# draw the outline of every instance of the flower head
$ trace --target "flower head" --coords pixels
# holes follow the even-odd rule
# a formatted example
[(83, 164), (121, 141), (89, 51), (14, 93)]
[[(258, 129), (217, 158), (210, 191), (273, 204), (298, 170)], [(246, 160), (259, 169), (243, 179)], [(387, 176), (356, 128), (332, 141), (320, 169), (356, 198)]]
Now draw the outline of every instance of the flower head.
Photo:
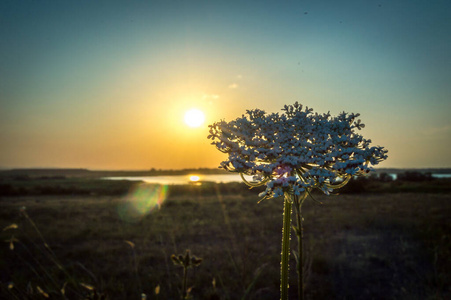
[[(266, 184), (266, 190), (259, 196), (266, 197), (277, 197), (287, 192), (299, 194), (316, 187), (327, 194), (333, 189), (343, 186), (351, 177), (367, 173), (372, 170), (371, 165), (376, 165), (387, 158), (387, 150), (380, 146), (370, 147), (371, 140), (365, 139), (355, 131), (364, 127), (360, 120), (356, 120), (359, 114), (350, 114), (343, 112), (334, 118), (328, 113), (322, 114), (314, 113), (312, 109), (303, 106), (297, 103), (293, 105), (285, 105), (282, 114), (275, 113), (267, 114), (263, 111), (258, 109), (246, 111), (246, 115), (229, 122), (221, 121), (209, 125), (210, 133), (209, 138), (219, 151), (228, 154), (228, 159), (222, 162), (220, 166), (229, 171), (253, 176), (261, 179), (260, 185)], [(244, 181), (250, 185), (255, 185), (251, 183)]]

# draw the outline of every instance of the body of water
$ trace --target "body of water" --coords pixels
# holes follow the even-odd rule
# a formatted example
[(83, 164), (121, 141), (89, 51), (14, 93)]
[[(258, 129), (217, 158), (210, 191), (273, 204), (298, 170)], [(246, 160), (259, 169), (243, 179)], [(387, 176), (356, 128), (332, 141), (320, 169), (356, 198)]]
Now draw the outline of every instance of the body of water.
[[(431, 174), (431, 175), (433, 178), (442, 179), (451, 178), (451, 174)], [(394, 174), (389, 174), (392, 178), (394, 180), (398, 179), (397, 178), (397, 174), (393, 173)]]
[(182, 175), (160, 176), (126, 177), (106, 177), (102, 179), (111, 180), (119, 180), (142, 181), (148, 183), (167, 185), (181, 185), (191, 183), (206, 181), (211, 182), (219, 183), (242, 182), (240, 174), (204, 174), (206, 175), (198, 174), (191, 174), (189, 175)]
[(451, 174), (432, 174), (432, 177), (435, 178), (451, 178)]
[[(204, 174), (206, 175), (198, 174), (182, 175), (160, 176), (146, 176), (138, 177), (140, 176), (118, 177), (106, 177), (102, 179), (111, 180), (119, 180), (142, 181), (148, 183), (156, 184), (169, 185), (181, 185), (185, 184), (205, 181), (208, 182), (223, 183), (238, 182), (242, 182), (241, 175), (234, 173), (229, 174)], [(432, 174), (432, 177), (437, 178), (451, 178), (451, 174)], [(388, 174), (396, 181), (397, 174)], [(251, 181), (252, 179), (251, 177), (247, 178)]]

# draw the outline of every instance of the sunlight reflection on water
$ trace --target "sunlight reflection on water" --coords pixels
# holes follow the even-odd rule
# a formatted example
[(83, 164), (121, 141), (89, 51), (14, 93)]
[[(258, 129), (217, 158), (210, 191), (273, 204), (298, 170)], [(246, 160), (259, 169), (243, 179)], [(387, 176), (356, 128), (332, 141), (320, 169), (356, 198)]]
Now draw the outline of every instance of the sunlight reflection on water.
[[(202, 182), (226, 183), (235, 182), (242, 182), (240, 175), (236, 173), (230, 174), (200, 174), (181, 175), (159, 176), (146, 176), (112, 177), (108, 177), (102, 178), (108, 180), (120, 180), (141, 181), (145, 183), (168, 185), (182, 185), (197, 182), (201, 183)], [(432, 174), (432, 178), (451, 178), (451, 174)], [(397, 179), (397, 173), (390, 173), (389, 175), (393, 181)], [(247, 180), (252, 180), (251, 176), (246, 176)], [(190, 179), (195, 176), (199, 178), (196, 180)]]
[(145, 183), (159, 184), (166, 185), (179, 185), (188, 184), (194, 181), (190, 179), (193, 175), (200, 178), (196, 181), (203, 182), (227, 183), (232, 182), (242, 182), (241, 178), (239, 174), (197, 174), (195, 175), (192, 174), (188, 175), (182, 175), (160, 176), (146, 176), (138, 177), (140, 176), (120, 177), (108, 177), (102, 178), (108, 180), (120, 180), (141, 181)]

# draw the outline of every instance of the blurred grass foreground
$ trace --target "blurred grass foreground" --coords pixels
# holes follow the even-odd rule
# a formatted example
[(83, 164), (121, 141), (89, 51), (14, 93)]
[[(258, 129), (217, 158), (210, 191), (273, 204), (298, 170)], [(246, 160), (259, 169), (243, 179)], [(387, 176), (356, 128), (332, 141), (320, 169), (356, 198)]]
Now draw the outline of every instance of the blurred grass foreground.
[[(171, 255), (183, 253), (188, 249), (203, 260), (201, 266), (189, 270), (188, 286), (189, 294), (193, 299), (279, 299), (279, 264), (282, 200), (274, 199), (256, 204), (259, 198), (242, 183), (217, 184), (205, 182), (199, 185), (149, 186), (128, 181), (111, 181), (73, 176), (37, 176), (11, 174), (0, 176), (0, 225), (2, 229), (0, 299), (102, 299), (141, 299), (144, 293), (148, 299), (180, 299), (182, 294), (182, 273), (171, 261)], [(451, 179), (435, 179), (426, 174), (405, 172), (394, 181), (390, 176), (382, 175), (351, 181), (341, 192), (340, 199), (314, 195), (323, 205), (307, 202), (304, 210), (307, 272), (306, 299), (450, 299), (451, 243)], [(289, 297), (296, 298), (296, 285), (293, 281)]]

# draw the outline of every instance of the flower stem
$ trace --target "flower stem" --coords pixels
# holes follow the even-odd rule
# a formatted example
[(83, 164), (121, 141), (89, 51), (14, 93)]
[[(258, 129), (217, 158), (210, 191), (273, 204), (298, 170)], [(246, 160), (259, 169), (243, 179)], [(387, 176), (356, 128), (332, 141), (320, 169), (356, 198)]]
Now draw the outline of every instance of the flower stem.
[(282, 237), (282, 242), (281, 265), (281, 287), (280, 285), (281, 293), (281, 300), (288, 300), (289, 275), (289, 266), (290, 244), (291, 222), (292, 203), (290, 195), (285, 195), (284, 206), (283, 222)]
[(298, 259), (297, 263), (298, 283), (298, 300), (304, 300), (304, 279), (303, 256), (303, 229), (301, 209), (302, 204), (306, 197), (308, 193), (304, 193), (301, 197), (294, 195), (293, 198), (296, 212), (297, 224), (296, 232), (298, 243)]

